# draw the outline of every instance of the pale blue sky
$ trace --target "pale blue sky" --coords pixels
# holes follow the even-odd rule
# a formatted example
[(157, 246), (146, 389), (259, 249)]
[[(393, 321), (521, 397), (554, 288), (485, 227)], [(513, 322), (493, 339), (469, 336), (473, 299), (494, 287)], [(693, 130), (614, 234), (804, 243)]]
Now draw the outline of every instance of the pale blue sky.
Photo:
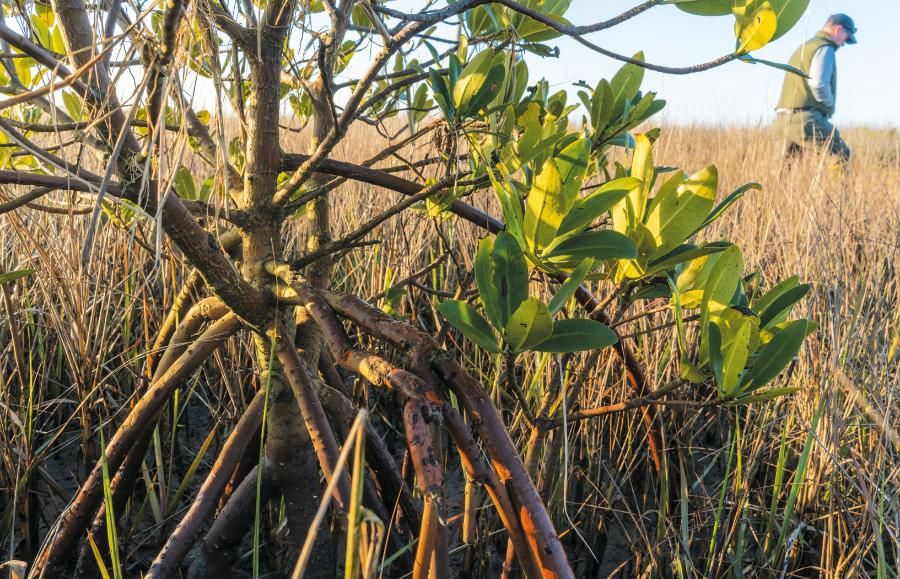
[[(838, 51), (838, 102), (834, 121), (839, 127), (855, 125), (900, 127), (900, 0), (812, 0), (807, 13), (787, 35), (753, 54), (758, 57), (785, 63), (797, 46), (815, 33), (831, 13), (846, 12), (853, 18), (858, 29), (858, 44), (846, 46)], [(643, 85), (644, 90), (656, 90), (668, 103), (663, 115), (669, 120), (682, 123), (719, 124), (766, 124), (771, 121), (784, 73), (769, 67), (735, 62), (713, 70), (686, 76), (674, 76), (648, 72)], [(658, 6), (615, 28), (589, 35), (591, 41), (607, 49), (629, 55), (643, 49), (649, 62), (674, 66), (696, 64), (725, 54), (734, 48), (733, 17), (701, 17), (690, 15), (672, 6)], [(602, 77), (609, 78), (621, 64), (593, 52), (568, 38), (555, 40), (562, 51), (559, 59), (529, 58), (533, 77), (543, 76), (562, 89), (572, 83), (582, 78), (592, 84)], [(637, 4), (637, 0), (574, 0), (566, 17), (575, 24), (587, 24), (606, 19)]]

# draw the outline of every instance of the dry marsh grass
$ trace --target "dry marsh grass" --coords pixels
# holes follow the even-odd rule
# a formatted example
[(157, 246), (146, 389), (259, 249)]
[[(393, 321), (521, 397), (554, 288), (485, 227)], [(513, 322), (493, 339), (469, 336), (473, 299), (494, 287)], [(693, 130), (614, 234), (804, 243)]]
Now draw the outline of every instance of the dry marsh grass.
[[(765, 130), (676, 127), (665, 128), (656, 149), (656, 163), (692, 172), (712, 162), (719, 168), (721, 197), (747, 181), (759, 181), (765, 189), (745, 195), (706, 235), (731, 239), (742, 248), (747, 269), (762, 271), (766, 287), (793, 274), (814, 286), (798, 311), (818, 324), (794, 369), (779, 383), (802, 388), (792, 397), (751, 407), (662, 407), (658, 412), (667, 476), (657, 476), (646, 452), (639, 414), (630, 411), (573, 424), (565, 441), (555, 432), (542, 448), (538, 477), (566, 546), (574, 552), (576, 572), (631, 578), (659, 573), (675, 576), (895, 577), (900, 560), (900, 468), (898, 340), (900, 333), (900, 288), (897, 273), (900, 238), (900, 135), (894, 130), (850, 129), (845, 134), (855, 153), (848, 172), (837, 173), (815, 154), (785, 167)], [(79, 262), (87, 218), (26, 211), (0, 216), (0, 271), (34, 267), (36, 275), (4, 286), (0, 314), (0, 461), (1, 559), (29, 559), (99, 451), (99, 429), (107, 436), (142, 385), (141, 366), (183, 267), (177, 260), (158, 261), (126, 230), (106, 228), (98, 238), (91, 267), (82, 271)], [(213, 441), (194, 479), (201, 477), (255, 384), (249, 339), (235, 339), (181, 393), (144, 464), (144, 485), (130, 505), (120, 536), (128, 566), (143, 559), (170, 529), (169, 516), (182, 510), (191, 492), (169, 505), (180, 485), (197, 488), (188, 473), (195, 454), (209, 435)], [(450, 256), (415, 288), (407, 288), (391, 304), (396, 314), (430, 330), (441, 327), (434, 310), (441, 291), (455, 291), (466, 279), (479, 231), (454, 219), (436, 220), (416, 211), (390, 220), (371, 235), (382, 243), (340, 256), (333, 285), (367, 297), (450, 252)], [(665, 312), (623, 323), (654, 387), (668, 382), (675, 332), (640, 333), (669, 319)], [(347, 232), (392, 204), (399, 195), (352, 182), (332, 194), (335, 229)], [(585, 381), (579, 403), (585, 409), (629, 397), (616, 359), (603, 355), (593, 367), (580, 366), (572, 379)], [(490, 387), (523, 449), (527, 432), (500, 386), (500, 362), (459, 342), (459, 353)], [(345, 139), (333, 157), (358, 163), (381, 151), (383, 141), (370, 130)], [(555, 363), (542, 367), (538, 358), (523, 357), (520, 369), (530, 397), (539, 401), (554, 378)], [(485, 517), (479, 530), (479, 557), (494, 564), (505, 546), (499, 524)], [(376, 416), (392, 399), (354, 385)], [(288, 226), (289, 247), (302, 248), (306, 227), (300, 218)], [(627, 309), (613, 303), (620, 321), (660, 306), (652, 301)], [(707, 388), (682, 388), (679, 398), (708, 400)], [(304, 136), (287, 133), (284, 149), (303, 151)], [(480, 207), (496, 207), (486, 191), (469, 200)], [(406, 160), (432, 155), (427, 147), (403, 153)], [(145, 228), (135, 237), (152, 248), (153, 229)], [(278, 509), (268, 512), (268, 529), (277, 529)], [(390, 435), (391, 425), (383, 418), (377, 425)], [(452, 515), (461, 507), (450, 499)]]

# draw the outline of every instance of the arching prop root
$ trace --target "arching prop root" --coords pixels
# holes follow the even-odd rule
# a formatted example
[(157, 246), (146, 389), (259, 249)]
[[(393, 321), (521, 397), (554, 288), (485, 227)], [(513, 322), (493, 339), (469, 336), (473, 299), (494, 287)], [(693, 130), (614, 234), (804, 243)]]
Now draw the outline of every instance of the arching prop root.
[[(212, 352), (242, 326), (234, 314), (229, 313), (211, 325), (200, 337), (187, 347), (181, 356), (148, 390), (133, 409), (107, 445), (106, 456), (107, 468), (114, 472), (121, 466), (128, 452), (145, 430), (151, 429), (161, 409), (180, 385), (203, 364)], [(76, 497), (57, 522), (57, 532), (50, 535), (35, 563), (32, 575), (52, 577), (59, 574), (58, 567), (68, 559), (75, 541), (82, 536), (90, 516), (97, 508), (102, 497), (103, 487), (102, 467), (99, 460), (79, 490)]]

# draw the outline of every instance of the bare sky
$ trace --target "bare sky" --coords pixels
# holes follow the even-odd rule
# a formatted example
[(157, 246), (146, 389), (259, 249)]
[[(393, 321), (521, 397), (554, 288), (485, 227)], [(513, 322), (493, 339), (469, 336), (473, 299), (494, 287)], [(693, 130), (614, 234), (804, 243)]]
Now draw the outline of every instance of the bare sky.
[[(858, 30), (858, 43), (838, 50), (838, 96), (835, 123), (839, 126), (859, 125), (900, 127), (900, 0), (812, 0), (808, 11), (794, 29), (770, 45), (754, 53), (756, 57), (785, 63), (796, 47), (816, 32), (830, 13), (846, 12), (854, 19)], [(656, 91), (669, 103), (663, 114), (670, 120), (685, 123), (714, 124), (767, 124), (772, 119), (784, 72), (763, 66), (734, 62), (717, 69), (687, 76), (675, 76), (647, 73), (643, 89)], [(608, 49), (629, 55), (643, 49), (649, 62), (674, 66), (696, 64), (725, 54), (734, 49), (733, 16), (706, 18), (689, 15), (673, 6), (659, 6), (613, 29), (589, 35), (592, 41)], [(580, 78), (592, 84), (599, 78), (609, 78), (620, 65), (566, 38), (556, 40), (562, 51), (559, 59), (529, 58), (533, 77), (543, 76), (560, 88), (567, 88)], [(575, 24), (588, 24), (613, 16), (636, 4), (636, 0), (574, 0), (566, 17)]]

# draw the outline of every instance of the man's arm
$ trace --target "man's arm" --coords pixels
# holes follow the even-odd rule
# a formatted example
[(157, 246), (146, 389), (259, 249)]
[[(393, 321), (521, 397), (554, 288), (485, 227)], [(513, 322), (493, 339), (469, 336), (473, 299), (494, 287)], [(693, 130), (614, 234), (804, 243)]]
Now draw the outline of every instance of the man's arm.
[(835, 57), (835, 52), (833, 48), (829, 46), (822, 46), (814, 54), (811, 62), (809, 75), (810, 77), (807, 82), (815, 99), (821, 103), (827, 110), (834, 111), (835, 103), (835, 96), (832, 91), (831, 84), (835, 71), (836, 64)]

